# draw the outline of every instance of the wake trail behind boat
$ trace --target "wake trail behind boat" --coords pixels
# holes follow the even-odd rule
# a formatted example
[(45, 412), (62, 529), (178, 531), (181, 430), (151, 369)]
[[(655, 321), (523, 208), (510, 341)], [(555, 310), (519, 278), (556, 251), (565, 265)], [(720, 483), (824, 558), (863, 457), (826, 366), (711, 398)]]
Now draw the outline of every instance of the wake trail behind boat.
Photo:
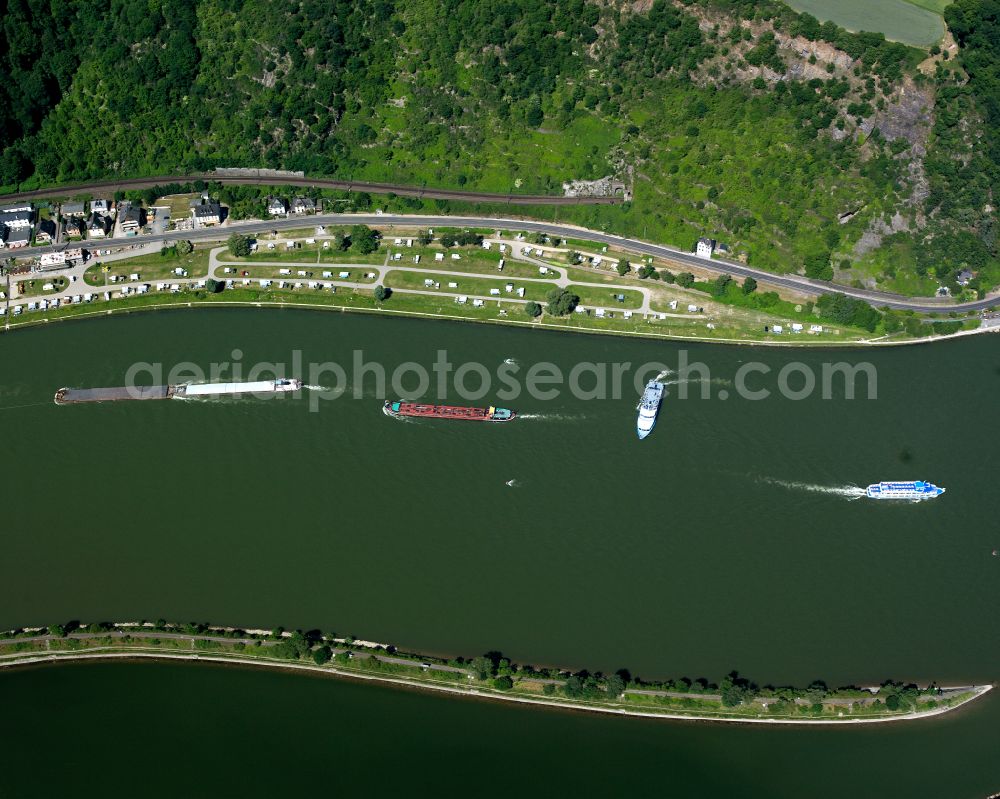
[(189, 403), (212, 403), (232, 405), (240, 405), (257, 404), (262, 400), (245, 394), (239, 395), (220, 395), (194, 396), (178, 395), (176, 394), (169, 398), (174, 401), (179, 401)]
[(347, 389), (345, 388), (332, 388), (324, 386), (316, 385), (303, 385), (302, 388), (313, 391), (326, 392), (339, 391), (344, 393)]
[(832, 486), (780, 480), (772, 478), (762, 478), (762, 482), (793, 490), (840, 496), (850, 501), (865, 497), (867, 493), (865, 488), (851, 484), (839, 486)]
[(50, 402), (38, 402), (34, 403), (31, 403), (19, 405), (8, 406), (4, 406), (0, 407), (0, 411), (23, 409), (25, 408), (45, 406), (50, 404)]
[(706, 381), (704, 378), (682, 378), (668, 381), (663, 381), (665, 386), (673, 386), (683, 384), (700, 383), (707, 382), (713, 385), (720, 385), (727, 386), (732, 384), (731, 381), (725, 378), (712, 378)]
[(524, 420), (564, 421), (577, 421), (584, 420), (588, 417), (584, 415), (549, 413), (532, 414), (528, 413), (520, 413), (515, 417), (514, 421), (519, 419)]

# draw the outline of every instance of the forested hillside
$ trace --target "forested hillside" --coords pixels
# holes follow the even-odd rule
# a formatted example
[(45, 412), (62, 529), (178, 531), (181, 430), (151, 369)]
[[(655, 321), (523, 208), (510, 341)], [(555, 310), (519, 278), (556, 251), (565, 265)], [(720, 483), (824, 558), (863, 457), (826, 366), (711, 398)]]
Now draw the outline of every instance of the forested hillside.
[(871, 34), (853, 34), (768, 0), (699, 0), (596, 3), (583, 0), (150, 0), (141, 4), (124, 0), (9, 0), (0, 45), (0, 184), (34, 184), (240, 166), (280, 167), (333, 176), (492, 190), (560, 193), (563, 181), (616, 175), (634, 187), (632, 204), (567, 211), (579, 222), (688, 247), (698, 235), (711, 234), (763, 267), (926, 294), (942, 283), (959, 292), (958, 275), (967, 268), (977, 273), (972, 290), (1000, 282), (993, 201), (1000, 154), (997, 136), (997, 0), (960, 0), (946, 15), (963, 52), (918, 51)]

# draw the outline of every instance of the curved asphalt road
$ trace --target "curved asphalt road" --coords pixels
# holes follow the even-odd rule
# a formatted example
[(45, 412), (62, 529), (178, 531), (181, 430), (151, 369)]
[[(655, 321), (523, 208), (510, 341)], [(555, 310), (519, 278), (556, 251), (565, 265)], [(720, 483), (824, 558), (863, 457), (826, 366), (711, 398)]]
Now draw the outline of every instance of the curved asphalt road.
[[(565, 224), (516, 219), (467, 216), (384, 214), (319, 214), (313, 216), (230, 223), (224, 228), (207, 228), (127, 238), (111, 239), (94, 242), (95, 249), (141, 243), (169, 242), (184, 239), (195, 241), (222, 240), (232, 233), (252, 233), (298, 229), (315, 225), (341, 225), (364, 224), (385, 228), (395, 225), (410, 227), (470, 227), (512, 231), (540, 232), (565, 238), (575, 238), (613, 246), (632, 252), (668, 259), (683, 265), (705, 268), (739, 277), (752, 277), (760, 283), (810, 294), (841, 293), (864, 300), (874, 306), (927, 313), (946, 311), (980, 311), (1000, 305), (1000, 296), (994, 295), (981, 300), (963, 303), (953, 303), (945, 299), (920, 299), (832, 284), (797, 275), (776, 275), (735, 262), (716, 259), (709, 260), (672, 248)], [(32, 255), (65, 249), (68, 244), (31, 248)]]

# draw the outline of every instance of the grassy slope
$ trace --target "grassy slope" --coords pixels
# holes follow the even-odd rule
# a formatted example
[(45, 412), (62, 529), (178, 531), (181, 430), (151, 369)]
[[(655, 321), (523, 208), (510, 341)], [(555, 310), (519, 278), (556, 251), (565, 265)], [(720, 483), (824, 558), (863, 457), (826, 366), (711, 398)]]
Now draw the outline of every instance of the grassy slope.
[(797, 10), (810, 13), (822, 20), (830, 19), (849, 30), (882, 32), (889, 39), (917, 46), (926, 47), (939, 41), (945, 32), (941, 14), (947, 2), (943, 0), (842, 0), (834, 4), (827, 0), (788, 0), (788, 4)]

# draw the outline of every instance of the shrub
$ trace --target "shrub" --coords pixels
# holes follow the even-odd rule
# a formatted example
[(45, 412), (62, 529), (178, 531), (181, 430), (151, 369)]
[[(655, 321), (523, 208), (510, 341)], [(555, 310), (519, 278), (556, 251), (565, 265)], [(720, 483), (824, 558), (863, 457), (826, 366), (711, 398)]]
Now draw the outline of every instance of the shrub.
[(477, 246), (481, 244), (483, 240), (483, 235), (468, 231), (464, 231), (457, 234), (444, 234), (440, 236), (440, 242), (444, 247), (461, 246)]
[(805, 274), (811, 278), (823, 280), (832, 280), (833, 276), (833, 270), (830, 264), (830, 251), (819, 251), (807, 255), (804, 260)]

